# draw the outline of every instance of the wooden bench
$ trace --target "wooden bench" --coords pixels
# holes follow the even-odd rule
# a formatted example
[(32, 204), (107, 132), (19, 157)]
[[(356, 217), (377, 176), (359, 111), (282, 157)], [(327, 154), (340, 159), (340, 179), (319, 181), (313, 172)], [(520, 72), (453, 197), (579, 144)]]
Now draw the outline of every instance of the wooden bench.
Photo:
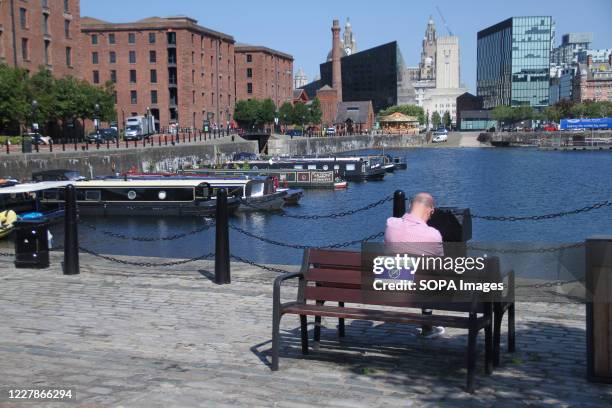
[[(400, 302), (389, 303), (388, 297), (381, 295), (377, 296), (375, 291), (368, 291), (367, 296), (362, 288), (361, 265), (362, 261), (360, 252), (315, 249), (305, 250), (302, 268), (300, 272), (280, 276), (274, 281), (273, 296), (272, 369), (278, 371), (280, 339), (280, 320), (284, 314), (300, 315), (302, 354), (308, 354), (307, 316), (315, 316), (314, 341), (320, 340), (320, 328), (321, 316), (339, 318), (338, 332), (340, 337), (345, 335), (344, 319), (366, 320), (434, 326), (454, 327), (468, 330), (467, 359), (467, 379), (466, 388), (468, 392), (473, 392), (477, 352), (477, 336), (482, 328), (485, 333), (485, 374), (491, 374), (494, 363), (500, 359), (494, 356), (495, 349), (499, 353), (499, 344), (494, 348), (493, 319), (493, 303), (475, 300), (471, 302), (436, 303), (433, 307), (428, 303), (413, 301), (410, 293), (404, 292)], [(299, 279), (297, 300), (293, 302), (281, 303), (280, 292), (282, 282), (295, 278)], [(434, 308), (434, 315), (423, 315), (420, 310), (407, 310), (407, 308)], [(490, 257), (487, 261), (487, 268), (498, 270), (498, 260)], [(462, 312), (454, 315), (439, 315), (439, 311)], [(394, 308), (379, 309), (370, 306), (394, 306)], [(337, 306), (325, 305), (324, 302), (337, 302)], [(344, 303), (350, 303), (352, 307), (346, 307)], [(499, 341), (499, 332), (495, 340)]]

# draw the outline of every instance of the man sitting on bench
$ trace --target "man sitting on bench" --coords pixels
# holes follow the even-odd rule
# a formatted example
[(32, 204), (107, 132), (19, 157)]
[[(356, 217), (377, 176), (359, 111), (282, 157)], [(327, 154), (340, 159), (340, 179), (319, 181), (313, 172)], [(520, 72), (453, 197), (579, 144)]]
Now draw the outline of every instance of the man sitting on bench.
[[(443, 256), (442, 236), (438, 230), (426, 224), (431, 217), (435, 210), (435, 202), (433, 197), (429, 193), (421, 192), (416, 195), (411, 199), (410, 208), (410, 212), (405, 214), (400, 218), (391, 217), (387, 219), (385, 233), (385, 243), (423, 243), (414, 246), (414, 253), (435, 256)], [(438, 337), (444, 333), (444, 327), (438, 326), (423, 326), (419, 331), (421, 336), (428, 338), (433, 338)], [(432, 314), (432, 309), (423, 309), (422, 314)]]

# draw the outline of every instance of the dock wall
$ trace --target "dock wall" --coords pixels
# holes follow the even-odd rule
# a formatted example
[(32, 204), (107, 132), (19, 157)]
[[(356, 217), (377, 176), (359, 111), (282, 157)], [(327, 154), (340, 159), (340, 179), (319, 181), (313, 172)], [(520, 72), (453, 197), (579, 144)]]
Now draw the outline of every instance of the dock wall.
[(131, 148), (107, 149), (103, 146), (99, 150), (77, 151), (58, 151), (51, 153), (12, 154), (8, 155), (0, 153), (0, 178), (11, 177), (23, 180), (30, 179), (33, 172), (51, 169), (71, 169), (79, 171), (82, 175), (103, 175), (126, 171), (134, 167), (139, 171), (172, 171), (193, 164), (204, 163), (208, 164), (229, 159), (235, 152), (257, 152), (257, 142), (244, 141), (235, 143), (199, 144), (189, 144), (170, 146), (151, 146), (144, 148)]
[(423, 139), (421, 135), (355, 135), (351, 136), (306, 138), (290, 138), (286, 136), (277, 139), (271, 138), (268, 143), (268, 153), (271, 155), (320, 155), (375, 148), (395, 148), (414, 147), (421, 146)]

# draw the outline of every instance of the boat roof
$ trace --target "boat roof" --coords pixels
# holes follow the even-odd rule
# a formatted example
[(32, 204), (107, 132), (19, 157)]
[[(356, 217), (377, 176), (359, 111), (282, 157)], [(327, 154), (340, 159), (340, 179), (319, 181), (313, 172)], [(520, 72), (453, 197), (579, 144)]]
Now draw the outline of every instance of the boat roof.
[(225, 185), (245, 185), (249, 183), (263, 183), (265, 180), (260, 178), (256, 179), (229, 179), (221, 178), (217, 179), (213, 178), (207, 178), (206, 181), (208, 183), (212, 186)]
[(27, 183), (19, 184), (12, 186), (0, 188), (0, 194), (15, 194), (33, 192), (45, 190), (50, 189), (61, 188), (74, 183), (73, 181), (42, 181), (44, 182), (32, 183)]
[(208, 183), (201, 179), (134, 179), (104, 179), (100, 180), (96, 180), (78, 181), (74, 183), (77, 188), (80, 187), (82, 188), (87, 187), (93, 188), (94, 187), (100, 188), (121, 187), (196, 187), (203, 184), (207, 184)]
[[(299, 158), (291, 157), (274, 159), (262, 160), (246, 160), (246, 161), (250, 164), (257, 163), (265, 163), (298, 162), (335, 161), (352, 161), (367, 160), (368, 158), (374, 156), (360, 156), (348, 157), (344, 156), (342, 157), (338, 156), (336, 157), (321, 157)], [(234, 160), (236, 161), (231, 161), (228, 163), (244, 162), (245, 160)]]

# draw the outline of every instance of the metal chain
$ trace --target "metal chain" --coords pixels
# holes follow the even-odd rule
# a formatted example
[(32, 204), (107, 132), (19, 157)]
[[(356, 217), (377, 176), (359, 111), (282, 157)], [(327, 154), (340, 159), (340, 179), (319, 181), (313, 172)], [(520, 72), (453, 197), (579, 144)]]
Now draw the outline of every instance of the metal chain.
[(555, 281), (535, 284), (523, 285), (515, 285), (515, 288), (551, 288), (568, 284), (573, 283), (583, 282), (585, 280), (583, 279), (572, 279), (574, 280), (559, 281)]
[[(329, 218), (333, 219), (352, 215), (359, 212), (366, 211), (379, 206), (393, 200), (393, 196), (388, 196), (375, 202), (369, 204), (363, 207), (358, 208), (337, 213), (333, 213), (322, 215), (296, 215), (288, 214), (284, 212), (276, 212), (272, 214), (282, 217), (297, 219), (308, 220), (328, 219)], [(254, 204), (250, 204), (243, 200), (242, 200), (241, 204), (254, 208), (258, 208), (258, 205), (265, 202)]]
[(468, 249), (480, 251), (497, 253), (508, 254), (535, 253), (551, 253), (556, 252), (567, 249), (578, 248), (585, 246), (584, 242), (580, 242), (578, 243), (566, 244), (558, 246), (551, 247), (547, 247), (524, 249), (502, 249), (481, 247), (474, 245), (467, 245)]
[(0, 252), (0, 256), (5, 257), (11, 257), (16, 255), (13, 253), (8, 253)]
[(245, 263), (259, 268), (273, 272), (282, 273), (290, 273), (292, 272), (286, 270), (269, 266), (262, 264), (257, 263), (251, 260), (235, 255), (231, 254), (230, 257), (235, 260), (239, 262)]
[(609, 207), (612, 206), (612, 200), (606, 200), (592, 205), (573, 210), (541, 215), (527, 216), (487, 216), (472, 214), (472, 218), (490, 221), (524, 221), (531, 220), (536, 221), (556, 218), (569, 215), (573, 215), (587, 212), (605, 207)]
[(374, 239), (379, 238), (384, 236), (384, 231), (379, 232), (366, 237), (361, 239), (338, 243), (317, 246), (296, 244), (289, 244), (269, 239), (252, 233), (234, 225), (230, 224), (228, 227), (242, 234), (269, 244), (291, 248), (298, 249), (327, 248), (342, 248)]
[(209, 229), (216, 225), (214, 220), (211, 222), (206, 224), (201, 227), (191, 231), (183, 233), (177, 234), (156, 238), (140, 236), (130, 236), (115, 232), (102, 230), (98, 229), (95, 225), (87, 223), (80, 221), (80, 225), (82, 225), (93, 230), (97, 231), (102, 234), (115, 238), (126, 240), (130, 240), (142, 242), (168, 241), (180, 239), (189, 236), (197, 234)]
[(165, 262), (161, 263), (143, 262), (135, 262), (117, 258), (112, 256), (104, 255), (98, 253), (94, 251), (81, 246), (78, 246), (80, 250), (93, 256), (107, 260), (113, 262), (125, 265), (129, 265), (143, 267), (166, 267), (180, 265), (200, 260), (208, 259), (215, 256), (213, 252), (205, 254), (195, 257), (187, 259), (177, 261)]

